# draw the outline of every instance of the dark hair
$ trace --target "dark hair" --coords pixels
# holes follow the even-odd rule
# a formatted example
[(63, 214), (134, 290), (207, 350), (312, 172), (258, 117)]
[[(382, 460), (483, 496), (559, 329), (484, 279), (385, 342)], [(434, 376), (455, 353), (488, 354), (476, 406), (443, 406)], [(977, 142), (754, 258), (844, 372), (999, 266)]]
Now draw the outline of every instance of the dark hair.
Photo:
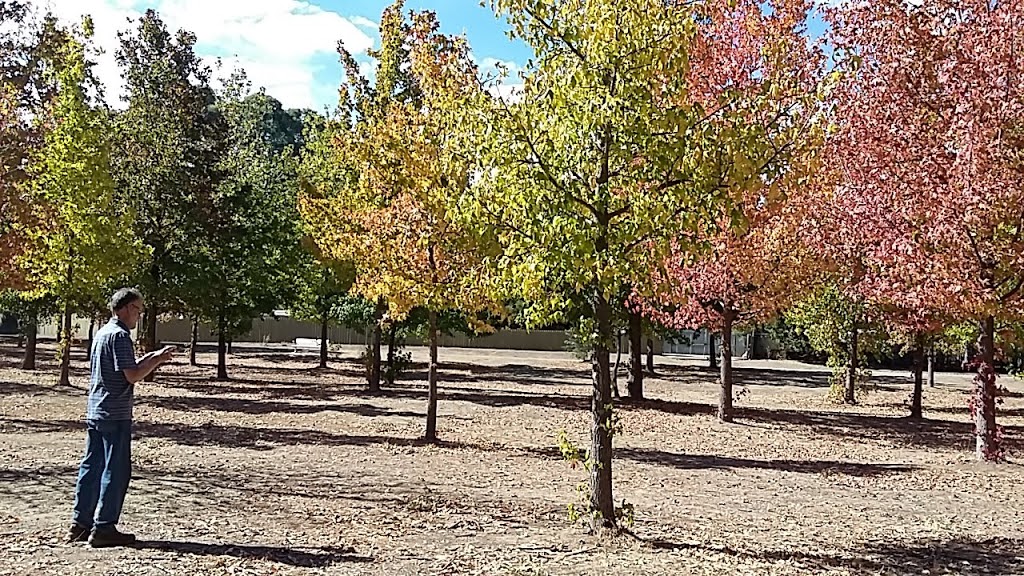
[(143, 298), (142, 294), (137, 289), (131, 288), (120, 288), (111, 298), (109, 304), (110, 310), (115, 313), (127, 306), (137, 301), (141, 301)]

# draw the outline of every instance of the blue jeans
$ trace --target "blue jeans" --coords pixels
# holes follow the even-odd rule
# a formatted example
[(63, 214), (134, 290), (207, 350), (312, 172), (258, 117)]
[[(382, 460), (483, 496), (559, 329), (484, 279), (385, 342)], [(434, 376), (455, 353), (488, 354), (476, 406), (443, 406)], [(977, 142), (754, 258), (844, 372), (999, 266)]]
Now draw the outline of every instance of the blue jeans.
[(87, 425), (87, 438), (84, 455), (81, 462), (75, 492), (73, 521), (84, 528), (112, 528), (118, 523), (131, 475), (131, 454), (132, 424), (131, 420), (117, 421), (88, 420)]

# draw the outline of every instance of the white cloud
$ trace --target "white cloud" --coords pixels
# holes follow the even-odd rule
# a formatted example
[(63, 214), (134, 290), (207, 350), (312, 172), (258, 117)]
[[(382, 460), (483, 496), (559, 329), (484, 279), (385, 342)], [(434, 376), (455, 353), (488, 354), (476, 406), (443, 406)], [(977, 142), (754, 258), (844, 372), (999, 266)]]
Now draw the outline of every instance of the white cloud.
[(114, 53), (118, 46), (117, 31), (136, 26), (134, 22), (148, 6), (157, 10), (172, 33), (182, 28), (195, 33), (197, 38), (197, 52), (208, 60), (220, 57), (229, 63), (242, 65), (255, 86), (263, 86), (288, 107), (321, 107), (315, 96), (317, 77), (314, 60), (325, 55), (333, 58), (339, 40), (354, 54), (364, 53), (374, 42), (360, 27), (374, 24), (363, 18), (347, 18), (303, 0), (156, 0), (146, 4), (133, 0), (50, 0), (50, 6), (59, 17), (68, 21), (78, 21), (84, 13), (92, 15), (96, 25), (96, 43), (106, 51), (98, 65), (97, 71), (107, 88), (107, 96), (111, 104), (118, 105), (118, 96), (123, 93), (119, 72), (114, 61)]
[(361, 16), (355, 16), (350, 18), (350, 21), (357, 26), (368, 29), (376, 31), (379, 29), (379, 25), (375, 22)]
[(522, 93), (525, 87), (522, 83), (498, 83), (487, 86), (487, 91), (493, 96), (510, 104), (518, 102), (522, 99)]

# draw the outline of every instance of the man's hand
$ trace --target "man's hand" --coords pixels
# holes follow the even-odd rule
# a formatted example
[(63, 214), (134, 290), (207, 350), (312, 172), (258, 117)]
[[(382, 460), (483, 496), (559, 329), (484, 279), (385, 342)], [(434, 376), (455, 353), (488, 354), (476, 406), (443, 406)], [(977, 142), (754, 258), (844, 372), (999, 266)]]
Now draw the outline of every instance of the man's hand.
[(177, 349), (173, 346), (166, 346), (161, 349), (152, 351), (137, 360), (137, 367), (132, 369), (125, 369), (124, 372), (126, 378), (130, 383), (134, 384), (142, 380), (159, 366), (173, 359), (173, 352)]
[(158, 362), (162, 364), (171, 361), (173, 358), (173, 354), (176, 350), (176, 346), (165, 346), (158, 352), (157, 356)]

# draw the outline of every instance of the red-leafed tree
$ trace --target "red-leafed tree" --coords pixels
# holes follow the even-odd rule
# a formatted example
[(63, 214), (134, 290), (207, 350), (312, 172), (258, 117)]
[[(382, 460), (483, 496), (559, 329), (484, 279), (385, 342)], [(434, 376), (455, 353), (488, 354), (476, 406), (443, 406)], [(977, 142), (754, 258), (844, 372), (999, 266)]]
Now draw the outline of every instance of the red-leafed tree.
[(721, 391), (717, 416), (724, 421), (732, 420), (732, 332), (735, 325), (768, 318), (800, 292), (793, 285), (803, 250), (793, 229), (801, 220), (791, 208), (804, 204), (786, 202), (790, 194), (799, 194), (816, 159), (818, 96), (823, 67), (822, 52), (810, 44), (804, 27), (811, 3), (798, 0), (773, 2), (767, 11), (760, 1), (719, 1), (703, 3), (687, 76), (691, 94), (708, 110), (726, 110), (717, 116), (722, 124), (732, 123), (748, 137), (748, 146), (723, 157), (721, 169), (724, 175), (736, 165), (747, 165), (748, 178), (740, 181), (721, 180), (731, 199), (705, 234), (681, 240), (680, 244), (705, 243), (708, 249), (695, 260), (691, 250), (675, 250), (653, 273), (654, 296), (637, 294), (637, 303), (654, 321), (676, 328), (706, 327), (722, 335)]
[(1021, 154), (1024, 135), (1024, 3), (981, 0), (905, 2), (901, 0), (879, 0), (847, 5), (830, 13), (837, 60), (847, 69), (848, 79), (834, 93), (834, 133), (825, 164), (834, 168), (848, 205), (860, 207), (855, 226), (875, 239), (866, 253), (862, 293), (877, 297), (916, 318), (960, 318), (975, 321), (980, 327), (978, 369), (972, 402), (978, 459), (1000, 460), (1000, 432), (996, 425), (995, 321), (1024, 317), (1024, 225), (1024, 166)]

